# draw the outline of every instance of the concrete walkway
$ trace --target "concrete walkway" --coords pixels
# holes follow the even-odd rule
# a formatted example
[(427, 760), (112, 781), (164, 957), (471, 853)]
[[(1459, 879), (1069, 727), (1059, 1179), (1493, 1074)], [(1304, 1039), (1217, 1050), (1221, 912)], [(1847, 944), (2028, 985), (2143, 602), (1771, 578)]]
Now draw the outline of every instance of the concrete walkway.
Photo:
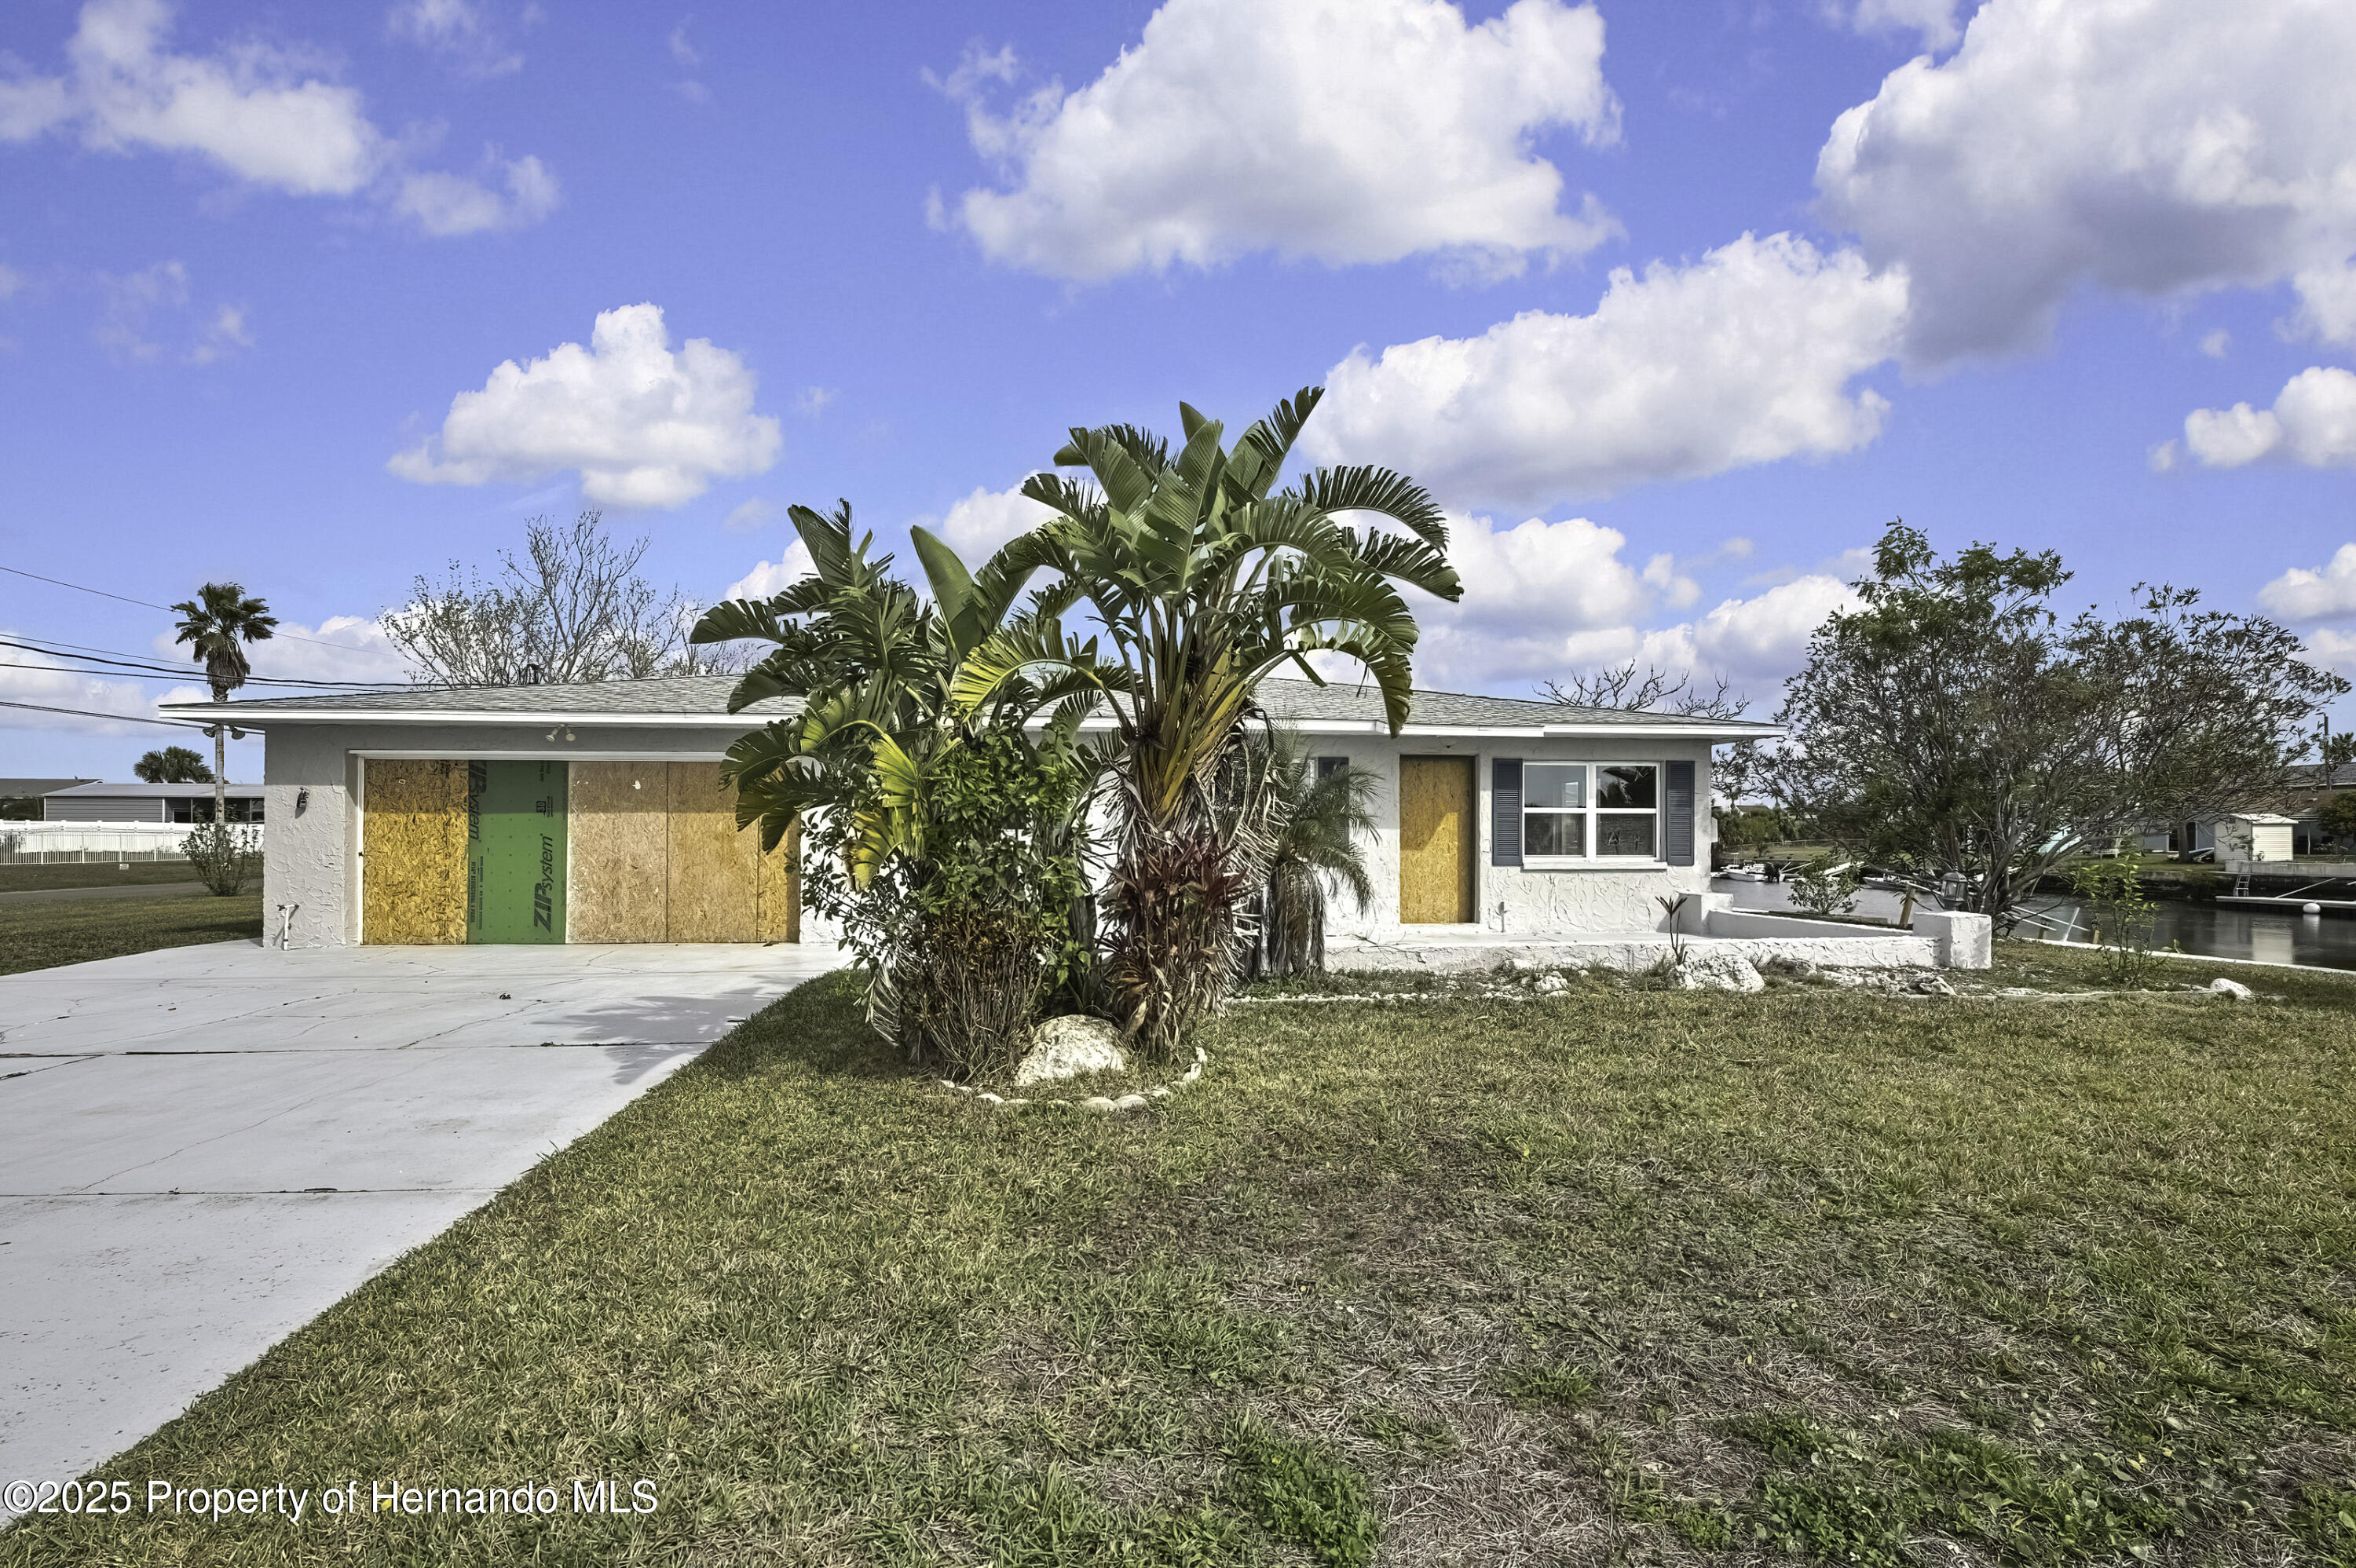
[(67, 1480), (146, 1435), (285, 1335), (677, 1070), (743, 1018), (841, 959), (833, 945), (373, 948), (280, 952), (239, 943), (192, 946), (0, 977), (0, 1479)]

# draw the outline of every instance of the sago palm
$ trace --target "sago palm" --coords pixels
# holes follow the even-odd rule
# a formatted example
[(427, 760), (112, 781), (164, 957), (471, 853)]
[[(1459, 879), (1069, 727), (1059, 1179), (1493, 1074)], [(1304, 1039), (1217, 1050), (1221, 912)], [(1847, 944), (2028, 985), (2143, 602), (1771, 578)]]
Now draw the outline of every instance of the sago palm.
[[(1323, 391), (1311, 387), (1283, 402), (1226, 447), (1222, 425), (1181, 403), (1184, 443), (1173, 453), (1165, 441), (1130, 425), (1073, 430), (1055, 464), (1086, 468), (1093, 483), (1056, 475), (1033, 475), (1023, 490), (1056, 515), (1003, 549), (986, 571), (1001, 577), (1044, 568), (1055, 574), (1039, 615), (993, 635), (968, 660), (955, 688), (961, 703), (979, 707), (1021, 678), (1067, 693), (1065, 709), (1106, 708), (1120, 742), (1110, 762), (1119, 844), (1106, 904), (1114, 930), (1108, 976), (1131, 1033), (1151, 1052), (1165, 1052), (1226, 990), (1238, 907), (1264, 873), (1269, 847), (1256, 813), (1231, 813), (1224, 828), (1215, 796), (1260, 680), (1288, 664), (1320, 680), (1306, 655), (1331, 651), (1361, 662), (1380, 689), (1392, 733), (1408, 717), (1417, 625), (1398, 584), (1453, 602), (1462, 590), (1445, 557), (1446, 524), (1433, 498), (1408, 477), (1373, 467), (1321, 468), (1278, 490), (1278, 477)], [(1085, 604), (1112, 645), (1109, 654), (1065, 634), (1055, 610)], [(1349, 513), (1371, 516), (1364, 529), (1342, 521)]]
[[(278, 623), (262, 599), (247, 595), (241, 585), (231, 581), (203, 584), (196, 598), (169, 607), (181, 615), (175, 642), (191, 645), (193, 659), (203, 664), (214, 700), (223, 703), (252, 674), (244, 645), (271, 638)], [(217, 825), (226, 824), (226, 723), (217, 722), (209, 731), (215, 741), (213, 822)]]

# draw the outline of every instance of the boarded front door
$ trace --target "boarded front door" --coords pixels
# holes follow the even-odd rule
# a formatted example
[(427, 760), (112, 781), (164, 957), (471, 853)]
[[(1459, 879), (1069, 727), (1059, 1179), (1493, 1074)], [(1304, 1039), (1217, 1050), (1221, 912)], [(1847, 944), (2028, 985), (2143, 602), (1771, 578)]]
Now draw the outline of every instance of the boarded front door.
[(1473, 867), (1474, 770), (1471, 758), (1403, 757), (1400, 783), (1401, 875), (1401, 923), (1462, 923), (1474, 921)]

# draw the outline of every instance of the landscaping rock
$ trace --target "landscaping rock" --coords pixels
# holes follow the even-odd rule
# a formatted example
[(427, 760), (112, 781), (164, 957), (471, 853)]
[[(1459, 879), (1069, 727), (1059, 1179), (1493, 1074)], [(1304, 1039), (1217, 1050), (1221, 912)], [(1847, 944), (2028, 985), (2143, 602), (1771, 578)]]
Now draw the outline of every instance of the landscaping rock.
[(1113, 1102), (1113, 1108), (1119, 1112), (1131, 1112), (1146, 1108), (1150, 1103), (1147, 1097), (1141, 1093), (1130, 1093), (1120, 1097)]
[(2207, 989), (2211, 992), (2237, 1001), (2254, 1001), (2256, 996), (2248, 987), (2225, 977), (2218, 977), (2211, 982)]
[(1116, 1104), (1112, 1099), (1103, 1096), (1092, 1096), (1078, 1103), (1082, 1109), (1108, 1115), (1116, 1110)]
[(1536, 983), (1535, 989), (1539, 996), (1550, 996), (1561, 994), (1570, 988), (1569, 981), (1559, 974), (1547, 974), (1539, 977)]
[(1013, 1082), (1018, 1088), (1055, 1082), (1095, 1072), (1125, 1070), (1128, 1062), (1120, 1048), (1123, 1038), (1118, 1027), (1105, 1020), (1079, 1016), (1066, 1016), (1045, 1020), (1033, 1030), (1031, 1047), (1017, 1067)]
[(1674, 971), (1674, 981), (1677, 989), (1754, 993), (1765, 990), (1765, 981), (1752, 964), (1739, 955), (1727, 953), (1689, 954), (1685, 963)]
[(1914, 982), (1913, 989), (1920, 994), (1940, 996), (1953, 996), (1956, 994), (1954, 987), (1940, 976), (1933, 975), (1921, 977)]

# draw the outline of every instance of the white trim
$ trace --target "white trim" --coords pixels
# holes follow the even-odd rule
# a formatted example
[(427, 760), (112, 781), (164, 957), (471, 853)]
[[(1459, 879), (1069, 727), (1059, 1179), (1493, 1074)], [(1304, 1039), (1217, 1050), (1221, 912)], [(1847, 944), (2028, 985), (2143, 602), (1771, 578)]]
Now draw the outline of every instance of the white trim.
[(1526, 857), (1520, 869), (1530, 871), (1664, 871), (1687, 868), (1676, 868), (1664, 860), (1630, 857)]

